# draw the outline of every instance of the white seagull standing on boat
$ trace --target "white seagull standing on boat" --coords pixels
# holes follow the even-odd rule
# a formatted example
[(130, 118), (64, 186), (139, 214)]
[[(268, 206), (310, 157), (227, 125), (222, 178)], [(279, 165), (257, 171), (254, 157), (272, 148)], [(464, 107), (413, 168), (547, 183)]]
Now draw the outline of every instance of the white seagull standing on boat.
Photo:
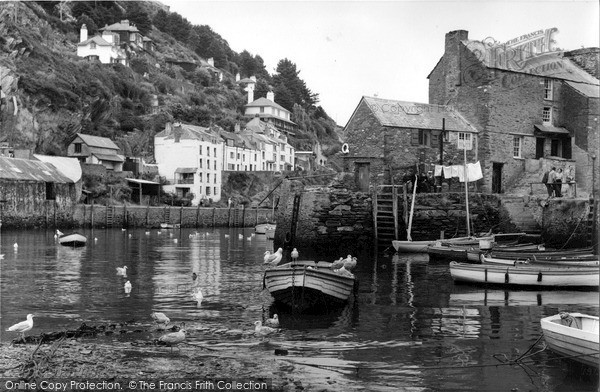
[(270, 264), (273, 266), (275, 266), (281, 261), (282, 257), (283, 250), (282, 248), (278, 248), (278, 250), (267, 258), (265, 258), (265, 264)]
[(122, 266), (124, 267), (116, 267), (117, 275), (126, 277), (125, 276), (127, 275), (127, 266)]
[(59, 237), (64, 235), (64, 233), (63, 233), (59, 230), (57, 229), (54, 236), (55, 239), (58, 239)]
[(24, 333), (32, 329), (33, 325), (33, 319), (34, 315), (32, 314), (28, 314), (27, 316), (27, 320), (18, 323), (13, 325), (6, 330), (6, 331), (17, 332), (21, 334), (21, 338), (25, 343), (24, 334)]
[(264, 263), (268, 263), (268, 260), (271, 255), (271, 253), (268, 249), (266, 252), (265, 250), (264, 257)]
[(345, 259), (344, 260), (341, 256), (340, 259), (339, 259), (335, 261), (331, 264), (331, 269), (334, 270), (338, 269), (343, 267)]
[[(157, 325), (159, 330), (160, 329), (166, 329), (168, 324), (171, 320), (163, 313), (159, 312), (155, 312), (151, 314), (151, 316)], [(163, 328), (160, 328), (162, 324)]]
[(265, 323), (267, 326), (276, 327), (276, 328), (280, 326), (280, 325), (277, 313), (276, 315), (275, 313), (272, 318), (267, 319)]
[[(158, 340), (158, 341), (162, 342), (171, 347), (171, 353), (173, 345), (177, 345), (182, 342), (185, 341), (186, 337), (186, 330), (184, 329), (185, 325), (184, 323), (181, 323), (181, 328), (179, 331), (166, 334), (161, 336)], [(178, 348), (180, 351), (179, 347)]]
[(291, 253), (291, 258), (294, 262), (295, 261), (298, 259), (299, 255), (299, 253), (297, 249), (295, 248), (294, 247)]
[(255, 324), (255, 334), (262, 335), (267, 335), (275, 332), (279, 332), (279, 330), (271, 327), (265, 326), (263, 326), (261, 321), (257, 321), (253, 324)]
[(352, 257), (352, 258), (350, 261), (346, 260), (345, 259), (343, 267), (347, 270), (350, 271), (355, 268), (357, 263), (357, 259), (356, 257)]

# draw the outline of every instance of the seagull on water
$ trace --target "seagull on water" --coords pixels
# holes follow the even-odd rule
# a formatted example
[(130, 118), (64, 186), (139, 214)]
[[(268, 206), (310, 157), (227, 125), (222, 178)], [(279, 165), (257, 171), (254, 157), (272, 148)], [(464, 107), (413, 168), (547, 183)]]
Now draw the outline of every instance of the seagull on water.
[(192, 299), (196, 301), (197, 302), (197, 306), (200, 307), (203, 299), (203, 295), (200, 287), (197, 287), (193, 289), (192, 294)]
[(299, 256), (299, 252), (298, 252), (297, 248), (293, 248), (293, 249), (291, 253), (291, 258), (294, 262), (295, 261), (297, 260)]
[[(164, 334), (157, 340), (171, 347), (171, 353), (172, 351), (173, 345), (177, 345), (182, 342), (186, 340), (186, 330), (184, 329), (185, 325), (184, 323), (181, 323), (181, 327), (180, 331)], [(179, 347), (178, 348), (180, 351)]]
[(20, 322), (9, 327), (6, 331), (17, 332), (21, 334), (21, 338), (25, 343), (24, 334), (24, 333), (32, 329), (33, 327), (33, 319), (34, 315), (32, 314), (28, 314), (27, 316), (27, 320), (25, 321)]
[(18, 243), (15, 242), (13, 246), (16, 251), (18, 248)]
[(272, 318), (267, 319), (265, 323), (268, 326), (274, 327), (276, 328), (280, 326), (280, 325), (277, 313), (276, 315), (275, 313)]
[(275, 266), (281, 261), (283, 249), (282, 248), (278, 248), (278, 250), (274, 253), (268, 256), (268, 259), (265, 255), (265, 259), (264, 264), (269, 264), (273, 266)]
[(243, 234), (238, 234), (238, 239), (243, 240), (241, 239), (245, 239), (244, 238)]
[[(168, 324), (171, 320), (163, 313), (159, 312), (155, 312), (150, 315), (157, 325), (158, 325), (159, 329), (166, 329)], [(159, 327), (162, 325), (164, 326), (161, 328)]]
[(124, 267), (116, 267), (117, 275), (124, 276), (124, 278), (127, 274), (127, 266), (122, 266)]
[(271, 327), (265, 326), (263, 326), (261, 321), (255, 321), (255, 334), (260, 335), (267, 335), (275, 332), (279, 332), (279, 330)]
[(127, 294), (131, 293), (132, 287), (132, 285), (128, 279), (124, 285), (124, 290), (126, 294)]

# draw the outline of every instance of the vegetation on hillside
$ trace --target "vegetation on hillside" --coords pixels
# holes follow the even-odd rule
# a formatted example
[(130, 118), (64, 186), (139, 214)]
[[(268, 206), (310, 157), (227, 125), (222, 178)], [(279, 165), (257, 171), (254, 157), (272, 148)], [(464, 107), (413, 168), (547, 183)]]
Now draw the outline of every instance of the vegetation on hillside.
[[(271, 89), (275, 92), (277, 102), (292, 112), (292, 120), (301, 128), (289, 142), (299, 150), (310, 149), (317, 140), (329, 151), (339, 151), (335, 123), (318, 103), (318, 94), (312, 92), (300, 77), (300, 72), (290, 59), (281, 59), (273, 76), (267, 72), (262, 58), (245, 51), (235, 53), (225, 40), (208, 26), (195, 26), (179, 14), (170, 12), (158, 2), (101, 1), (77, 2), (41, 1), (0, 3), (0, 73), (3, 77), (2, 90), (6, 97), (16, 97), (18, 113), (4, 109), (0, 111), (0, 141), (6, 141), (18, 148), (32, 148), (36, 153), (61, 155), (66, 153), (66, 147), (77, 132), (109, 137), (116, 141), (125, 153), (152, 158), (152, 137), (164, 128), (166, 122), (175, 120), (202, 126), (217, 125), (232, 132), (236, 123), (244, 123), (243, 108), (246, 102), (245, 91), (235, 81), (235, 74), (240, 73), (242, 77), (257, 76), (256, 98), (263, 96)], [(131, 57), (130, 66), (89, 62), (75, 56), (81, 24), (86, 24), (89, 38), (98, 33), (103, 26), (118, 22), (124, 19), (134, 23), (143, 35), (152, 39), (156, 48), (154, 52), (128, 47)], [(217, 67), (225, 72), (222, 82), (206, 67), (185, 65), (198, 64), (212, 56)]]

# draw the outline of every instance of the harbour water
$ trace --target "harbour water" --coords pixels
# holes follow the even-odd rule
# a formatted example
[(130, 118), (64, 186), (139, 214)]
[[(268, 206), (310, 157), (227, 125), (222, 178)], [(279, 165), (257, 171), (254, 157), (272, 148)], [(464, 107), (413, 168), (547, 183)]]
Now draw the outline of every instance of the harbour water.
[[(598, 391), (598, 371), (562, 359), (544, 348), (539, 319), (562, 311), (576, 311), (598, 315), (600, 310), (598, 292), (549, 290), (545, 291), (520, 291), (456, 285), (451, 280), (447, 263), (429, 262), (427, 255), (380, 254), (367, 248), (358, 255), (356, 275), (360, 283), (357, 295), (347, 306), (324, 315), (303, 315), (286, 313), (279, 309), (263, 287), (263, 253), (273, 247), (272, 242), (248, 229), (121, 230), (111, 229), (83, 232), (89, 240), (87, 247), (72, 249), (58, 245), (51, 231), (3, 231), (1, 239), (1, 282), (0, 343), (6, 346), (16, 335), (4, 330), (30, 313), (36, 314), (34, 327), (28, 334), (74, 329), (81, 325), (116, 325), (144, 332), (108, 336), (103, 339), (133, 343), (155, 339), (150, 312), (166, 312), (174, 325), (185, 321), (189, 342), (207, 343), (224, 350), (255, 349), (257, 357), (273, 357), (275, 350), (287, 353), (280, 359), (305, 364), (315, 371), (314, 377), (337, 381), (337, 390), (394, 391)], [(269, 318), (274, 312), (279, 314), (282, 332), (270, 338), (267, 343), (252, 334), (254, 321)], [(300, 259), (333, 260), (346, 255), (329, 253), (326, 249), (300, 249)], [(204, 298), (200, 304), (192, 296), (192, 272), (196, 272)], [(126, 278), (116, 274), (116, 267), (128, 266)], [(125, 293), (124, 284), (128, 279), (132, 285), (131, 293)], [(522, 357), (518, 363), (509, 361)]]

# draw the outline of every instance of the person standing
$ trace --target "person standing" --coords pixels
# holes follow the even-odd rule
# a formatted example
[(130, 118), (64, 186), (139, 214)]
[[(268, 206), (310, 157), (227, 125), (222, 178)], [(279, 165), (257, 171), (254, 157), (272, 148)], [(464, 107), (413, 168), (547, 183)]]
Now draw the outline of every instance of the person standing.
[(556, 168), (554, 167), (553, 166), (548, 174), (547, 185), (549, 197), (551, 197), (555, 196), (555, 192)]
[(565, 173), (566, 175), (567, 191), (567, 195), (570, 199), (574, 197), (574, 186), (573, 184), (575, 180), (575, 175), (573, 166), (569, 166), (569, 170)]
[(555, 196), (558, 197), (562, 197), (562, 188), (563, 172), (562, 168), (558, 168), (555, 175), (554, 188)]

